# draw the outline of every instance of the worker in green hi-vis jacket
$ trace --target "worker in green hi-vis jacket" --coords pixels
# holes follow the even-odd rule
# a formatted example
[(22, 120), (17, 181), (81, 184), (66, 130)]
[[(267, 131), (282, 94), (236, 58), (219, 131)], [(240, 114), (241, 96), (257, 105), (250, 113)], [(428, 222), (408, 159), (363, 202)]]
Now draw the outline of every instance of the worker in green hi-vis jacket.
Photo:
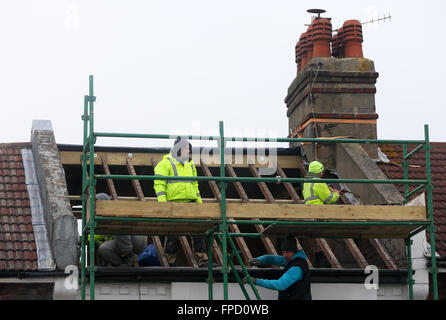
[[(154, 172), (156, 176), (193, 177), (197, 177), (197, 171), (194, 163), (191, 157), (192, 149), (192, 145), (185, 139), (178, 137), (175, 142), (169, 154), (165, 155), (155, 168)], [(154, 187), (158, 202), (165, 202), (169, 201), (178, 202), (189, 202), (202, 203), (202, 199), (199, 190), (197, 181), (161, 180), (154, 180)], [(195, 237), (193, 240), (194, 254), (199, 266), (203, 266), (207, 264), (208, 258), (206, 252), (206, 245), (204, 237)], [(178, 236), (168, 236), (165, 251), (170, 265), (174, 265), (176, 261), (176, 255), (178, 244)]]
[(329, 205), (337, 203), (340, 197), (341, 191), (330, 188), (326, 183), (319, 183), (316, 181), (321, 179), (324, 173), (324, 168), (323, 164), (317, 161), (315, 161), (310, 164), (308, 172), (306, 179), (312, 179), (317, 180), (313, 182), (309, 182), (304, 184), (303, 192), (304, 200), (306, 205)]
[[(314, 182), (305, 183), (303, 189), (303, 196), (306, 205), (331, 205), (335, 204), (339, 201), (340, 195), (345, 191), (340, 191), (329, 187), (326, 183), (316, 182), (323, 177), (325, 169), (322, 163), (315, 161), (310, 163), (308, 173), (306, 179), (312, 179)], [(308, 243), (309, 252), (308, 253), (312, 260), (314, 261), (314, 265), (321, 268), (327, 267), (327, 262), (324, 258), (324, 254), (319, 246), (316, 246), (311, 243)], [(307, 239), (303, 239), (305, 243)]]

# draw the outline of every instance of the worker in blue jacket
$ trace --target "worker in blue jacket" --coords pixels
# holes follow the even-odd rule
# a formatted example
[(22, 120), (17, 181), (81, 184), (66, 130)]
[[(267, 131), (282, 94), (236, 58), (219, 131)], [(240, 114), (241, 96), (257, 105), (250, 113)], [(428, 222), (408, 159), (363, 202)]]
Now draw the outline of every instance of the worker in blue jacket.
[[(279, 291), (279, 300), (312, 300), (310, 284), (310, 274), (306, 256), (304, 252), (298, 250), (295, 238), (288, 236), (282, 244), (282, 256), (268, 255), (256, 258), (251, 260), (250, 264), (254, 266), (265, 265), (271, 265), (283, 267), (281, 277), (277, 280), (270, 280), (251, 278), (257, 286)], [(246, 277), (242, 282), (247, 283)]]

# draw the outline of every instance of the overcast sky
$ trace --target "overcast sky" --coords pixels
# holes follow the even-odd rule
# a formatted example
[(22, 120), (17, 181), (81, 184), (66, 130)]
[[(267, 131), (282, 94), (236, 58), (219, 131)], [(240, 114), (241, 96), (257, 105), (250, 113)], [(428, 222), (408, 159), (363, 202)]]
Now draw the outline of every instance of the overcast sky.
[[(88, 93), (88, 75), (95, 75), (96, 113), (96, 131), (113, 132), (218, 134), (218, 121), (225, 120), (226, 133), (237, 135), (284, 137), (288, 135), (288, 123), (284, 101), (288, 87), (296, 75), (294, 47), (310, 18), (306, 10), (313, 7), (326, 9), (334, 27), (341, 26), (346, 19), (358, 19), (363, 21), (390, 13), (393, 21), (387, 23), (364, 26), (364, 56), (374, 61), (379, 74), (376, 99), (379, 138), (423, 139), (423, 124), (431, 125), (431, 138), (435, 141), (446, 141), (445, 118), (446, 114), (444, 77), (445, 25), (441, 16), (446, 10), (446, 1), (290, 1), (286, 0), (204, 1), (193, 0), (149, 1), (65, 1), (61, 0), (45, 1), (1, 0), (0, 5), (0, 101), (3, 112), (0, 118), (0, 142), (16, 142), (29, 141), (33, 118), (51, 120), (58, 143), (82, 144), (82, 128), (83, 96)], [(98, 140), (99, 145), (157, 145), (161, 142), (110, 140)]]

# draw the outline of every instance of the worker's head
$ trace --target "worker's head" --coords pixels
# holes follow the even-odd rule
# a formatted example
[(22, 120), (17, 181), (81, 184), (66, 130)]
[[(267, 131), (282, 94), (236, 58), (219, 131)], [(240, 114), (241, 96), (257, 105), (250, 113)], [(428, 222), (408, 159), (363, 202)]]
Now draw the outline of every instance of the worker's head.
[(109, 195), (105, 193), (98, 193), (100, 194), (96, 194), (96, 200), (111, 200)]
[(172, 155), (177, 158), (183, 160), (189, 160), (192, 152), (192, 147), (191, 143), (187, 140), (183, 138), (179, 137), (178, 136), (174, 143), (174, 145), (172, 149)]
[(299, 251), (297, 245), (296, 239), (293, 236), (289, 235), (282, 243), (282, 248), (281, 246), (282, 251), (282, 255), (287, 261), (287, 262), (291, 261), (295, 254)]
[(324, 171), (325, 169), (323, 164), (317, 161), (313, 161), (315, 162), (311, 162), (309, 166), (309, 173), (317, 175), (321, 177), (324, 173)]

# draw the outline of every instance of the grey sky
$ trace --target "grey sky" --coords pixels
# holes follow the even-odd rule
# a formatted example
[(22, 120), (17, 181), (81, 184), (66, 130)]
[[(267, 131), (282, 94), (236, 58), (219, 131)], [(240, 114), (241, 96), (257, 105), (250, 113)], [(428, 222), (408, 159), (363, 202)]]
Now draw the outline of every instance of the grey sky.
[[(58, 143), (81, 144), (83, 95), (87, 94), (89, 73), (95, 75), (96, 113), (96, 127), (98, 131), (148, 133), (188, 133), (217, 134), (219, 120), (224, 120), (227, 133), (250, 135), (270, 135), (287, 136), (288, 124), (284, 100), (288, 87), (295, 76), (294, 47), (309, 20), (308, 7), (325, 8), (335, 27), (350, 19), (366, 20), (391, 12), (393, 22), (364, 27), (364, 54), (374, 61), (380, 74), (376, 104), (379, 116), (378, 129), (379, 138), (423, 139), (423, 124), (430, 124), (432, 141), (446, 141), (443, 75), (446, 70), (442, 55), (445, 50), (443, 20), (438, 16), (446, 10), (445, 1), (310, 1), (195, 1), (60, 1), (4, 1), (0, 2), (0, 36), (2, 45), (0, 64), (0, 90), (2, 113), (0, 120), (0, 142), (29, 141), (32, 119), (48, 119), (52, 121)], [(158, 145), (162, 142), (99, 140), (100, 145)]]

